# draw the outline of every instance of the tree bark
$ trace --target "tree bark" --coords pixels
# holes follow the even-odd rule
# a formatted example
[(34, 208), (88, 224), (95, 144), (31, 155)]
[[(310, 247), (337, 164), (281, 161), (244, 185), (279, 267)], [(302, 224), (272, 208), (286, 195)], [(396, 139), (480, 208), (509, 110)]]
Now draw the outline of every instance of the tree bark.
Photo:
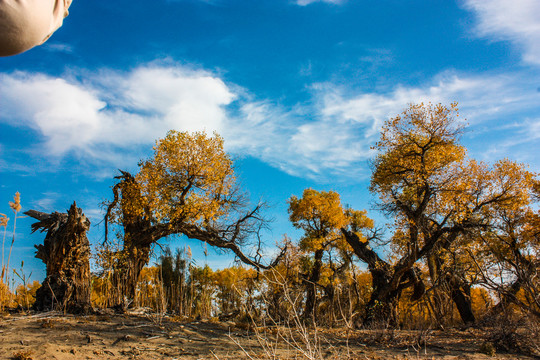
[(417, 300), (425, 293), (425, 287), (417, 271), (412, 265), (406, 268), (400, 265), (393, 267), (385, 261), (380, 258), (369, 246), (368, 242), (362, 242), (356, 234), (343, 228), (342, 231), (347, 241), (357, 256), (368, 265), (368, 269), (372, 276), (372, 286), (373, 290), (369, 301), (366, 308), (363, 320), (363, 325), (380, 325), (385, 323), (391, 326), (398, 326), (398, 320), (397, 305), (402, 292), (406, 288), (413, 286), (414, 290), (411, 300)]
[(454, 275), (448, 273), (446, 281), (449, 284), (451, 297), (458, 310), (459, 313), (462, 320), (465, 324), (470, 324), (475, 323), (476, 319), (472, 310), (472, 306), (470, 294), (470, 287)]
[(142, 245), (138, 247), (128, 244), (117, 256), (117, 262), (115, 266), (113, 277), (113, 285), (118, 292), (118, 297), (113, 305), (118, 306), (120, 304), (124, 312), (135, 299), (136, 295), (137, 286), (141, 272), (144, 267), (149, 262), (151, 249), (150, 245)]
[[(431, 254), (426, 257), (428, 265), (429, 271), (433, 286), (434, 311), (436, 314), (436, 320), (439, 326), (442, 327), (444, 314), (441, 310), (443, 303), (441, 299), (442, 292), (435, 284), (439, 282), (445, 285), (445, 292), (450, 298), (456, 307), (464, 324), (470, 324), (475, 323), (476, 319), (472, 310), (472, 304), (470, 294), (471, 286), (466, 281), (464, 277), (460, 277), (459, 273), (455, 269), (445, 270), (443, 266), (443, 261), (439, 255)], [(445, 251), (449, 251), (446, 247)]]
[[(241, 217), (236, 222), (220, 227), (213, 227), (209, 225), (191, 224), (180, 220), (160, 223), (152, 222), (152, 213), (141, 193), (141, 189), (134, 176), (127, 172), (121, 170), (121, 175), (116, 177), (119, 181), (113, 188), (114, 199), (108, 206), (105, 218), (105, 242), (107, 242), (108, 228), (115, 211), (120, 211), (119, 220), (123, 229), (123, 248), (117, 255), (117, 262), (114, 267), (114, 278), (117, 283), (117, 288), (123, 290), (119, 293), (123, 297), (120, 304), (114, 304), (125, 306), (134, 299), (137, 285), (141, 271), (149, 260), (152, 245), (162, 238), (172, 235), (181, 234), (193, 239), (197, 239), (219, 248), (230, 250), (244, 263), (259, 269), (269, 269), (275, 266), (285, 254), (286, 246), (268, 267), (260, 263), (257, 257), (254, 259), (244, 254), (239, 245), (253, 229), (249, 229), (250, 221), (259, 218), (260, 205)], [(119, 209), (114, 209), (119, 204)]]
[(32, 232), (39, 230), (47, 233), (43, 244), (36, 245), (37, 252), (35, 256), (43, 261), (46, 266), (46, 277), (36, 294), (36, 301), (33, 308), (39, 311), (55, 309), (55, 308), (71, 313), (85, 313), (91, 310), (90, 265), (89, 267), (90, 247), (86, 233), (89, 229), (90, 222), (74, 202), (66, 214), (56, 212), (48, 214), (29, 209), (25, 214), (40, 221), (32, 224)]
[(441, 263), (440, 258), (434, 254), (431, 254), (425, 258), (427, 263), (432, 286), (431, 291), (432, 297), (429, 301), (433, 300), (432, 303), (430, 302), (435, 320), (439, 329), (444, 329), (444, 303), (443, 299), (444, 293), (440, 288), (440, 283), (442, 279), (440, 279), (441, 271)]
[(120, 212), (122, 216), (121, 220), (123, 231), (123, 246), (122, 250), (115, 254), (113, 269), (113, 282), (114, 288), (118, 291), (116, 299), (112, 299), (115, 304), (110, 304), (116, 306), (121, 306), (124, 310), (134, 301), (137, 285), (141, 271), (148, 262), (150, 258), (151, 245), (155, 242), (152, 234), (147, 231), (152, 225), (151, 222), (149, 209), (143, 207), (144, 209), (143, 213), (133, 211), (145, 203), (139, 187), (134, 177), (130, 173), (121, 171), (122, 175), (117, 177), (120, 181), (113, 187), (114, 199), (109, 205), (105, 218), (105, 241), (107, 241), (108, 231), (108, 226), (113, 208), (119, 203)]
[(316, 300), (318, 282), (320, 281), (322, 265), (322, 258), (324, 253), (324, 249), (320, 249), (315, 252), (314, 260), (314, 264), (310, 275), (308, 279), (304, 281), (306, 285), (306, 301), (303, 316), (304, 320), (311, 320), (316, 321), (316, 310), (317, 298)]

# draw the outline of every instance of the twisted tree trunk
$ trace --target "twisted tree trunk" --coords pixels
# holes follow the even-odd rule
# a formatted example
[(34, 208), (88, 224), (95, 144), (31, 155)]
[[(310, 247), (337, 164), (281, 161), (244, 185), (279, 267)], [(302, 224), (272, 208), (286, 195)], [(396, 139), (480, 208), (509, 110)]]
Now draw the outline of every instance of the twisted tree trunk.
[(462, 320), (465, 324), (471, 324), (476, 322), (476, 319), (472, 310), (471, 293), (471, 287), (462, 280), (457, 277), (456, 275), (448, 273), (446, 277), (446, 280), (449, 285), (451, 297), (457, 308), (459, 313)]
[(387, 262), (380, 258), (376, 252), (372, 250), (368, 243), (361, 241), (357, 234), (342, 228), (342, 232), (346, 240), (353, 249), (354, 253), (363, 261), (368, 265), (368, 269), (372, 276), (372, 286), (373, 290), (369, 302), (367, 303), (362, 325), (374, 325), (378, 326), (386, 324), (393, 326), (398, 326), (398, 317), (397, 308), (398, 302), (403, 290), (410, 287), (414, 290), (411, 296), (412, 301), (418, 300), (425, 293), (425, 287), (423, 282), (419, 275), (419, 271), (414, 266), (414, 262), (410, 262), (405, 265), (399, 265), (392, 266)]
[(142, 194), (140, 186), (134, 176), (127, 172), (120, 170), (121, 175), (114, 177), (120, 181), (113, 188), (114, 200), (109, 203), (105, 217), (105, 244), (108, 240), (108, 227), (110, 223), (120, 223), (123, 231), (123, 249), (115, 254), (116, 260), (113, 277), (116, 287), (124, 298), (119, 300), (122, 307), (126, 307), (134, 300), (138, 281), (141, 271), (150, 259), (151, 248), (158, 240), (171, 235), (182, 234), (192, 239), (197, 239), (215, 247), (232, 251), (242, 262), (259, 269), (268, 269), (274, 267), (285, 254), (286, 246), (268, 267), (260, 263), (257, 255), (254, 259), (244, 254), (239, 244), (243, 242), (245, 236), (256, 232), (263, 226), (250, 225), (251, 221), (262, 219), (259, 214), (262, 205), (257, 206), (234, 222), (220, 226), (212, 227), (208, 224), (193, 224), (180, 220), (168, 222), (158, 222), (152, 221), (152, 212), (146, 200)]
[(46, 277), (36, 294), (36, 301), (33, 308), (40, 311), (55, 309), (60, 309), (66, 312), (75, 313), (87, 312), (91, 309), (90, 268), (89, 264), (90, 250), (89, 242), (86, 233), (89, 229), (90, 222), (74, 202), (66, 214), (55, 212), (48, 214), (29, 209), (25, 214), (40, 221), (32, 224), (32, 232), (39, 230), (47, 233), (43, 244), (36, 245), (37, 252), (35, 256), (43, 261), (46, 266)]

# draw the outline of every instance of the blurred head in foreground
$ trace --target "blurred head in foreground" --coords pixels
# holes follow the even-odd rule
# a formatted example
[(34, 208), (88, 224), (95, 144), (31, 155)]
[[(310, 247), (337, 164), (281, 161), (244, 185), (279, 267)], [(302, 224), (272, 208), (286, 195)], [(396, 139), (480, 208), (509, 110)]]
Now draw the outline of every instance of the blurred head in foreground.
[(72, 0), (0, 0), (0, 56), (9, 56), (19, 54), (45, 42), (62, 24), (64, 19), (68, 14), (68, 9), (71, 4)]

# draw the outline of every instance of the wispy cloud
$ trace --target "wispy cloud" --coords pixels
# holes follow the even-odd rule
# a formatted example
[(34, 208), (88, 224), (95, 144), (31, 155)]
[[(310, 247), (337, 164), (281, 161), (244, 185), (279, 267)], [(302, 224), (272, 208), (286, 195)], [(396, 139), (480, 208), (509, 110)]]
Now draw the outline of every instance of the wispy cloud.
[[(504, 153), (508, 152), (508, 149), (523, 146), (529, 144), (535, 144), (540, 140), (540, 118), (526, 118), (524, 121), (512, 124), (506, 128), (499, 129), (499, 131), (504, 131), (507, 133), (505, 134), (514, 133), (518, 136), (512, 136), (499, 143), (494, 147), (498, 153)], [(536, 159), (536, 152), (533, 145), (532, 154)], [(531, 155), (531, 149), (530, 147), (526, 150)]]
[(35, 208), (40, 211), (51, 212), (56, 209), (55, 208), (56, 202), (58, 201), (60, 197), (60, 193), (50, 192), (46, 192), (41, 195), (44, 196), (33, 203), (32, 208)]
[(512, 1), (502, 0), (465, 0), (465, 7), (475, 12), (478, 19), (476, 27), (476, 31), (479, 36), (492, 38), (496, 40), (508, 40), (513, 42), (519, 46), (523, 51), (524, 61), (536, 65), (540, 65), (540, 2), (537, 0), (516, 0)]
[(128, 74), (110, 72), (91, 75), (90, 79), (83, 83), (74, 79), (54, 78), (46, 75), (25, 73), (0, 74), (0, 105), (3, 110), (0, 120), (15, 126), (27, 126), (34, 129), (44, 137), (46, 151), (52, 155), (61, 156), (71, 151), (105, 160), (115, 158), (114, 149), (144, 144), (164, 135), (168, 129), (221, 131), (225, 115), (224, 106), (229, 104), (235, 97), (221, 80), (201, 71), (192, 71), (179, 67), (173, 68), (141, 67)]
[(306, 6), (313, 3), (319, 2), (323, 2), (333, 4), (341, 4), (345, 2), (345, 0), (296, 0), (296, 4), (302, 6)]
[(46, 50), (52, 52), (57, 52), (70, 54), (74, 52), (74, 49), (72, 45), (63, 43), (53, 42), (47, 42), (41, 47)]
[(504, 75), (461, 75), (454, 72), (444, 72), (436, 77), (431, 82), (418, 87), (408, 87), (399, 85), (389, 92), (383, 94), (373, 93), (363, 93), (349, 96), (350, 90), (323, 84), (317, 87), (322, 101), (321, 113), (327, 117), (349, 120), (358, 123), (365, 124), (370, 129), (365, 135), (369, 137), (377, 133), (383, 121), (394, 114), (398, 114), (407, 104), (423, 102), (443, 103), (458, 102), (462, 111), (474, 122), (479, 122), (502, 114), (539, 107), (540, 94), (532, 89), (535, 81), (526, 75), (516, 75), (512, 76)]
[(98, 226), (103, 219), (104, 217), (104, 212), (102, 209), (89, 207), (85, 207), (84, 209), (84, 213), (86, 217), (90, 219), (93, 226)]
[(384, 93), (360, 93), (348, 88), (326, 83), (314, 84), (311, 104), (286, 108), (271, 101), (257, 99), (245, 89), (233, 84), (225, 83), (219, 76), (203, 70), (194, 70), (178, 65), (170, 66), (146, 65), (129, 72), (106, 70), (86, 75), (84, 83), (75, 78), (61, 79), (39, 74), (20, 73), (0, 74), (0, 121), (16, 126), (30, 127), (42, 136), (45, 152), (60, 157), (73, 152), (92, 162), (122, 165), (126, 162), (136, 163), (140, 155), (135, 149), (144, 144), (146, 148), (170, 129), (193, 131), (197, 130), (216, 131), (225, 137), (227, 150), (239, 155), (250, 155), (294, 175), (326, 181), (357, 179), (368, 174), (365, 161), (374, 155), (370, 147), (376, 141), (380, 127), (386, 119), (399, 113), (411, 102), (446, 102), (458, 101), (463, 114), (474, 124), (497, 121), (511, 115), (514, 121), (527, 112), (539, 111), (540, 95), (531, 75), (494, 75), (474, 76), (452, 72), (444, 72), (428, 83), (416, 87), (398, 86)]
[(368, 172), (365, 161), (374, 155), (370, 147), (377, 140), (380, 128), (385, 120), (400, 113), (409, 103), (428, 102), (448, 104), (455, 101), (459, 102), (461, 114), (466, 116), (473, 127), (498, 125), (506, 123), (508, 117), (515, 121), (526, 118), (526, 114), (540, 110), (540, 94), (534, 90), (534, 78), (530, 74), (498, 75), (468, 75), (449, 71), (441, 74), (428, 83), (417, 87), (397, 86), (387, 93), (360, 93), (348, 88), (326, 83), (313, 85), (313, 106), (283, 109), (266, 102), (244, 104), (236, 126), (229, 127), (231, 133), (226, 138), (233, 149), (249, 153), (294, 175), (334, 181), (340, 178), (350, 179), (365, 176)]

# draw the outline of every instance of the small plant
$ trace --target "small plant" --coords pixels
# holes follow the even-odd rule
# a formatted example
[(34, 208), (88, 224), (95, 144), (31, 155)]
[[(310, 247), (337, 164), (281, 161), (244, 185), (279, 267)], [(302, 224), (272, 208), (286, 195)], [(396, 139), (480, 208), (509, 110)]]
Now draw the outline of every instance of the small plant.
[(13, 223), (13, 234), (7, 262), (5, 260), (5, 243), (8, 223), (10, 219), (4, 214), (0, 214), (0, 227), (4, 228), (2, 240), (2, 265), (0, 281), (0, 310), (1, 310), (12, 305), (13, 296), (9, 284), (9, 266), (13, 245), (15, 240), (16, 226), (16, 219), (18, 218), (18, 214), (22, 208), (20, 201), (20, 194), (18, 191), (14, 197), (14, 201), (8, 203), (15, 215)]
[[(301, 307), (302, 306), (301, 295), (295, 294), (285, 281), (281, 274), (277, 273), (275, 270), (271, 270), (273, 275), (272, 278), (265, 277), (267, 281), (272, 282), (275, 287), (280, 287), (283, 295), (283, 300), (281, 305), (287, 308), (288, 319), (276, 319), (271, 316), (259, 319), (252, 315), (257, 313), (256, 309), (252, 308), (244, 308), (245, 318), (239, 318), (247, 323), (236, 323), (236, 327), (241, 329), (245, 325), (248, 332), (253, 331), (254, 336), (262, 350), (262, 354), (258, 354), (243, 347), (239, 341), (234, 338), (229, 333), (229, 338), (238, 346), (247, 358), (265, 360), (271, 360), (283, 358), (281, 354), (278, 353), (279, 343), (285, 344), (287, 348), (287, 358), (314, 360), (323, 359), (323, 339), (315, 323), (308, 323), (303, 319)], [(269, 300), (263, 296), (262, 300), (264, 307), (269, 308)]]
[(53, 328), (56, 322), (50, 319), (45, 319), (47, 320), (43, 320), (40, 326), (42, 328)]
[(479, 350), (480, 352), (492, 357), (495, 356), (496, 352), (495, 346), (491, 342), (487, 341), (481, 345)]
[(19, 272), (13, 268), (13, 273), (22, 281), (22, 285), (17, 288), (17, 295), (20, 295), (20, 298), (17, 299), (18, 303), (26, 309), (30, 309), (31, 303), (30, 298), (33, 298), (32, 305), (36, 298), (31, 296), (28, 286), (28, 281), (32, 274), (31, 271), (28, 277), (24, 272), (24, 261), (21, 261), (21, 267)]
[(33, 360), (32, 355), (32, 351), (30, 350), (22, 350), (14, 353), (12, 358), (15, 360)]
[(4, 228), (2, 239), (2, 265), (0, 281), (0, 310), (12, 306), (13, 296), (9, 282), (14, 280), (9, 278), (10, 270), (10, 262), (16, 231), (16, 222), (18, 215), (22, 208), (20, 201), (20, 193), (16, 192), (13, 202), (9, 201), (9, 206), (14, 213), (13, 226), (13, 232), (11, 244), (6, 263), (5, 254), (5, 243), (7, 232), (7, 226), (10, 219), (4, 214), (0, 214), (0, 227)]
[(156, 280), (155, 278), (156, 283), (154, 284), (155, 290), (153, 293), (154, 297), (155, 305), (155, 311), (147, 315), (148, 318), (157, 325), (161, 326), (165, 317), (167, 313), (167, 300), (164, 291), (163, 283), (160, 276)]

